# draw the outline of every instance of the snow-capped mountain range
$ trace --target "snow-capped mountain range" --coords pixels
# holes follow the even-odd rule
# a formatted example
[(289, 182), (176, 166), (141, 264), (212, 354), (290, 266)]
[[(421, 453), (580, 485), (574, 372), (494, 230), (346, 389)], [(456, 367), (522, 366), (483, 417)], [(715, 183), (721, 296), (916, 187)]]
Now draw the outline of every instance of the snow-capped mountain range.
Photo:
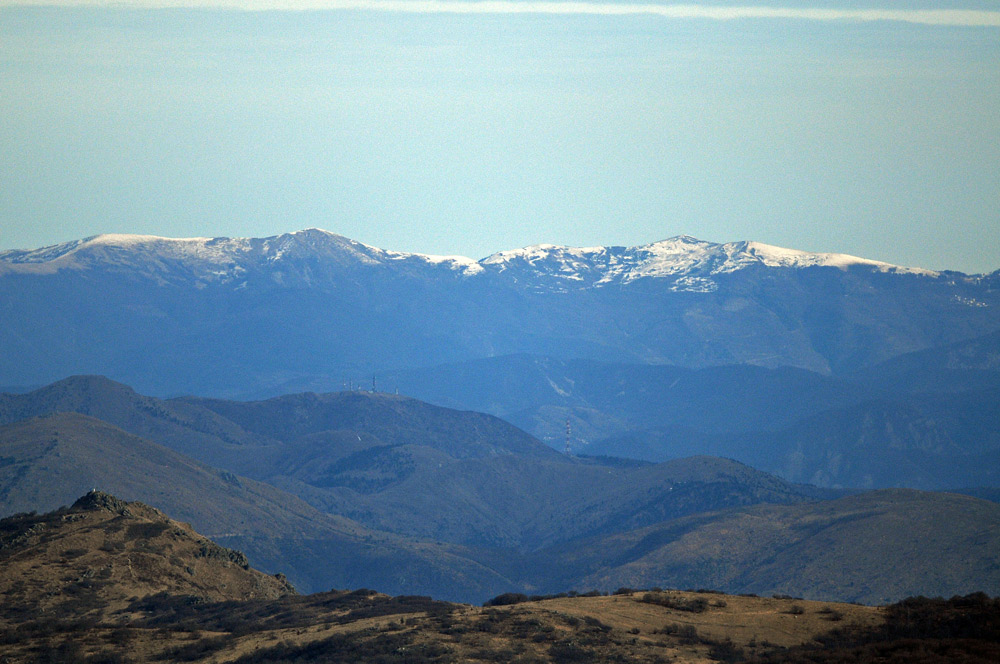
[(460, 256), (441, 256), (383, 250), (321, 229), (308, 229), (267, 238), (191, 238), (175, 239), (144, 235), (106, 234), (33, 250), (0, 252), (0, 271), (40, 273), (100, 266), (108, 268), (145, 270), (163, 277), (182, 268), (183, 274), (203, 280), (240, 283), (240, 277), (265, 267), (275, 270), (302, 260), (323, 261), (329, 267), (394, 267), (443, 269), (470, 278), (492, 274), (509, 276), (522, 281), (532, 281), (534, 287), (560, 290), (626, 284), (643, 278), (669, 278), (672, 290), (704, 292), (718, 288), (712, 277), (756, 267), (798, 268), (831, 267), (843, 270), (858, 267), (878, 272), (938, 276), (938, 272), (898, 266), (843, 254), (813, 253), (747, 241), (720, 244), (681, 236), (637, 247), (593, 247), (581, 248), (542, 244), (496, 253), (478, 261)]
[(934, 275), (938, 273), (916, 268), (907, 268), (842, 254), (812, 253), (748, 241), (721, 244), (699, 240), (689, 236), (680, 236), (638, 247), (601, 247), (577, 248), (544, 244), (494, 254), (480, 261), (478, 265), (501, 272), (508, 270), (527, 270), (536, 276), (562, 280), (568, 285), (575, 283), (581, 286), (619, 285), (645, 278), (669, 278), (675, 281), (672, 290), (704, 291), (717, 288), (713, 276), (755, 267), (783, 267), (788, 268), (833, 267), (845, 270), (859, 265), (876, 271)]
[(207, 238), (173, 239), (136, 235), (103, 235), (30, 251), (4, 251), (0, 258), (0, 386), (44, 384), (78, 372), (104, 374), (153, 394), (192, 393), (244, 396), (303, 389), (328, 390), (375, 373), (516, 354), (695, 367), (745, 363), (770, 367), (793, 366), (826, 373), (849, 372), (906, 352), (968, 339), (1000, 329), (1000, 273), (974, 276), (901, 267), (839, 254), (816, 254), (748, 242), (717, 244), (683, 236), (639, 247), (578, 248), (543, 245), (496, 253), (481, 260), (386, 251), (315, 228), (268, 238)]

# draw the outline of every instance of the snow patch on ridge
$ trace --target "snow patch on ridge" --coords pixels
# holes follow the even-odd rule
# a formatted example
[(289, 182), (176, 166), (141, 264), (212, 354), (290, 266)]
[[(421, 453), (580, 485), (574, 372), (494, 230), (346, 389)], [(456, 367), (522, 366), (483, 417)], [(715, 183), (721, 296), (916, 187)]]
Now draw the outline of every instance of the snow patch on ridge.
[(744, 253), (757, 259), (765, 265), (773, 267), (789, 267), (800, 268), (818, 266), (834, 267), (845, 270), (852, 266), (861, 265), (873, 267), (883, 272), (893, 272), (923, 274), (936, 277), (939, 273), (929, 270), (896, 266), (891, 264), (839, 253), (812, 253), (799, 250), (782, 248), (758, 242), (751, 242), (733, 243), (742, 249)]
[(648, 277), (664, 277), (705, 271), (716, 257), (720, 245), (698, 240), (689, 236), (680, 236), (633, 249), (635, 259), (634, 266), (622, 276), (625, 282)]
[(399, 252), (380, 249), (321, 229), (311, 228), (266, 238), (167, 238), (149, 235), (105, 234), (34, 250), (0, 252), (0, 272), (52, 273), (61, 269), (82, 269), (95, 265), (144, 270), (158, 278), (181, 279), (194, 277), (203, 283), (229, 282), (265, 265), (287, 264), (309, 282), (315, 270), (309, 265), (352, 266), (422, 266), (445, 269), (467, 278), (489, 272), (511, 278), (534, 289), (562, 291), (629, 283), (644, 279), (667, 279), (671, 290), (706, 293), (719, 288), (714, 277), (757, 266), (800, 269), (815, 267), (829, 267), (846, 270), (859, 265), (882, 272), (939, 276), (936, 271), (908, 268), (842, 254), (808, 252), (747, 241), (721, 244), (680, 236), (638, 247), (572, 247), (549, 244), (540, 244), (496, 253), (479, 261), (465, 257)]
[(400, 252), (385, 250), (377, 250), (389, 260), (396, 261), (418, 261), (433, 265), (445, 266), (455, 271), (461, 271), (468, 275), (481, 273), (485, 270), (478, 262), (468, 257), (455, 255), (450, 256)]
[(182, 266), (204, 282), (231, 280), (250, 270), (255, 262), (273, 266), (303, 258), (315, 258), (345, 265), (355, 264), (376, 266), (395, 261), (414, 261), (431, 265), (441, 265), (469, 275), (484, 271), (482, 266), (472, 259), (459, 256), (435, 256), (386, 251), (322, 229), (310, 228), (266, 238), (168, 238), (151, 235), (127, 234), (105, 234), (34, 250), (16, 250), (0, 252), (0, 271), (52, 273), (62, 269), (82, 269), (94, 265), (125, 267), (159, 273), (167, 271), (163, 261)]
[(577, 287), (585, 287), (595, 285), (618, 268), (618, 254), (625, 249), (618, 247), (571, 247), (547, 244), (539, 244), (519, 249), (499, 252), (481, 260), (480, 264), (490, 268), (495, 272), (502, 273), (510, 269), (529, 270), (532, 274), (558, 279), (564, 282), (575, 282)]
[(586, 247), (580, 248), (543, 244), (497, 253), (479, 262), (499, 273), (517, 273), (520, 281), (530, 279), (541, 289), (547, 279), (552, 289), (565, 290), (564, 285), (575, 283), (577, 288), (598, 287), (652, 278), (672, 280), (671, 290), (702, 293), (715, 291), (719, 286), (712, 277), (756, 266), (800, 269), (814, 267), (831, 267), (843, 270), (856, 266), (864, 266), (882, 272), (907, 273), (937, 276), (937, 272), (915, 268), (907, 268), (842, 254), (814, 253), (777, 247), (757, 242), (711, 243), (688, 236), (679, 236), (651, 244), (637, 247)]

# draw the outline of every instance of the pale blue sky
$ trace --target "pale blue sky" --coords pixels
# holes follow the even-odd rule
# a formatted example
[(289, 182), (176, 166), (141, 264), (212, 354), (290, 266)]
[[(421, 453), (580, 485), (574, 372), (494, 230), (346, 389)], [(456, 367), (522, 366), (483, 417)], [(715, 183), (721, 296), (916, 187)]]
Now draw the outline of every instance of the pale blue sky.
[[(749, 239), (808, 250), (850, 253), (907, 265), (978, 272), (1000, 269), (1000, 28), (841, 20), (745, 19), (726, 21), (656, 16), (413, 14), (381, 11), (245, 12), (207, 9), (137, 10), (4, 7), (0, 8), (0, 249), (33, 247), (103, 232), (129, 232), (176, 236), (265, 236), (315, 225), (387, 249), (482, 257), (495, 251), (541, 242), (576, 245), (642, 244), (682, 233), (713, 241)], [(909, 6), (989, 8), (989, 3), (921, 3)]]

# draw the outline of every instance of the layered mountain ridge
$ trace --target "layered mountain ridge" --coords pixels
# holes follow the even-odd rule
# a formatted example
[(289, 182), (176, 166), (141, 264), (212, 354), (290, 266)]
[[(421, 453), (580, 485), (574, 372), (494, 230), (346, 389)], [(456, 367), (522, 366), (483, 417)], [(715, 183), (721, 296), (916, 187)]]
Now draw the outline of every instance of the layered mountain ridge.
[(140, 270), (151, 276), (182, 278), (194, 276), (209, 282), (245, 286), (247, 278), (257, 271), (287, 266), (298, 260), (321, 261), (329, 267), (371, 267), (397, 263), (423, 263), (429, 266), (444, 265), (450, 268), (471, 268), (476, 262), (462, 257), (442, 257), (386, 251), (319, 229), (308, 229), (266, 238), (170, 238), (148, 235), (124, 234), (103, 234), (34, 250), (0, 252), (0, 265), (6, 264), (6, 269), (15, 272), (45, 273), (66, 269), (80, 270), (99, 266), (119, 270)]
[(500, 272), (527, 273), (534, 278), (560, 283), (565, 287), (593, 288), (615, 285), (624, 285), (645, 278), (672, 279), (671, 291), (709, 292), (718, 288), (713, 276), (759, 267), (784, 268), (831, 267), (845, 270), (857, 267), (879, 272), (923, 275), (937, 277), (940, 273), (918, 268), (902, 267), (843, 254), (815, 253), (783, 248), (752, 241), (731, 242), (722, 244), (703, 241), (689, 236), (676, 237), (638, 247), (598, 247), (580, 248), (543, 244), (516, 250), (499, 252), (481, 260), (479, 264)]
[(0, 339), (0, 385), (43, 385), (73, 374), (102, 374), (160, 396), (182, 393), (229, 398), (256, 398), (301, 391), (328, 392), (351, 384), (370, 383), (373, 374), (524, 353), (561, 359), (585, 359), (697, 368), (733, 364), (796, 367), (827, 374), (846, 374), (910, 352), (970, 339), (1000, 330), (1000, 273), (974, 276), (901, 267), (839, 254), (815, 254), (748, 242), (717, 244), (683, 236), (640, 247), (573, 248), (543, 245), (495, 254), (482, 260), (385, 251), (315, 228), (268, 238), (198, 238), (177, 240), (137, 235), (104, 235), (37, 250), (0, 252), (0, 301), (4, 305)]
[(905, 487), (935, 490), (997, 485), (1000, 456), (1000, 420), (996, 404), (1000, 402), (1000, 334), (994, 333), (972, 340), (908, 354), (846, 376), (828, 376), (789, 367), (769, 368), (739, 365), (697, 369), (523, 355), (491, 358), (387, 374), (385, 380), (411, 395), (437, 404), (488, 412), (512, 422), (557, 449), (563, 449), (567, 440), (566, 422), (571, 423), (570, 444), (574, 452), (661, 461), (694, 454), (709, 454), (731, 458), (790, 480), (820, 485), (865, 488)]
[(121, 269), (146, 269), (151, 274), (165, 274), (169, 268), (185, 268), (198, 278), (241, 286), (247, 274), (263, 265), (277, 267), (299, 259), (318, 258), (345, 267), (394, 267), (403, 266), (444, 267), (465, 277), (506, 274), (524, 276), (525, 272), (552, 288), (587, 288), (626, 284), (642, 278), (674, 278), (672, 290), (700, 292), (717, 287), (710, 277), (753, 267), (833, 267), (844, 270), (859, 266), (878, 272), (940, 276), (939, 272), (895, 265), (843, 254), (804, 252), (746, 240), (721, 244), (680, 236), (636, 247), (573, 247), (543, 244), (495, 253), (478, 261), (460, 256), (441, 256), (383, 250), (321, 229), (312, 228), (267, 238), (172, 238), (130, 234), (105, 234), (32, 250), (12, 250), (0, 252), (0, 266), (11, 272), (44, 272), (106, 265)]
[(0, 445), (0, 514), (56, 508), (93, 487), (170, 512), (225, 546), (243, 551), (251, 564), (271, 573), (283, 572), (301, 592), (360, 587), (478, 602), (503, 592), (553, 593), (576, 589), (672, 585), (878, 603), (907, 595), (1000, 590), (1000, 505), (969, 497), (905, 490), (887, 490), (855, 494), (794, 484), (731, 460), (700, 456), (654, 464), (561, 455), (496, 418), (422, 404), (412, 399), (376, 394), (290, 395), (261, 402), (149, 398), (99, 377), (77, 377), (26, 395), (3, 395), (0, 402)]

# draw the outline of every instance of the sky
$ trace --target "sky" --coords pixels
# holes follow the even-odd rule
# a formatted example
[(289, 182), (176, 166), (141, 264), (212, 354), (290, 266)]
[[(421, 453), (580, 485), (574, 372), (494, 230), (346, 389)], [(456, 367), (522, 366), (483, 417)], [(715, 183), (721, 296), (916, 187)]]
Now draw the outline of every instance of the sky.
[(845, 253), (906, 265), (978, 273), (1000, 269), (1000, 7), (986, 0), (884, 1), (666, 4), (662, 3), (433, 0), (192, 0), (177, 2), (72, 0), (47, 6), (0, 0), (0, 250), (37, 247), (106, 232), (170, 236), (266, 236), (317, 226), (384, 249), (476, 257), (532, 244), (639, 245), (683, 234), (718, 242), (753, 240), (804, 250)]

